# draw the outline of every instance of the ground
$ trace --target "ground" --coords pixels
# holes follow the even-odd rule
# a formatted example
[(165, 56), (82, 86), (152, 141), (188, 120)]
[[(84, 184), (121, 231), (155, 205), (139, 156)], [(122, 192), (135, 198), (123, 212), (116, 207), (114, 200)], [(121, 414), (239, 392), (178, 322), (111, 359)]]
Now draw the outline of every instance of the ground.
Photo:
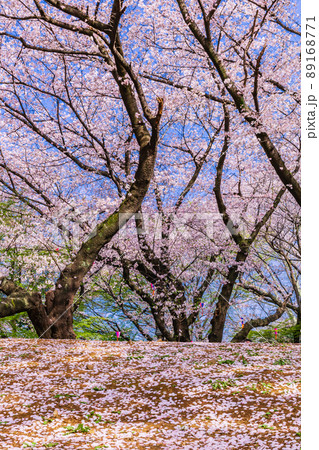
[(93, 341), (63, 340), (0, 339), (0, 450), (31, 448), (80, 449), (166, 450), (173, 449), (203, 450), (300, 449), (300, 346), (292, 344), (232, 344), (144, 342), (125, 343)]

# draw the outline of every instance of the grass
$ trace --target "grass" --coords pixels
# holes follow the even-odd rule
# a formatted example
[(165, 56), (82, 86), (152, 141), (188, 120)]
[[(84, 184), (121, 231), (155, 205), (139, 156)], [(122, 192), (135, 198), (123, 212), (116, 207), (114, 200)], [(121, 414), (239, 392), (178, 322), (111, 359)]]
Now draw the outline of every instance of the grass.
[(94, 418), (94, 422), (96, 423), (100, 423), (102, 420), (102, 416), (94, 411), (92, 411), (85, 417), (90, 418)]
[(225, 381), (219, 380), (214, 381), (210, 380), (206, 383), (210, 383), (213, 390), (222, 389), (226, 389), (229, 387), (231, 387), (236, 386), (236, 382), (233, 380), (230, 379)]
[(274, 365), (279, 365), (283, 366), (286, 365), (290, 365), (291, 363), (292, 362), (288, 359), (284, 358), (280, 358), (274, 362)]

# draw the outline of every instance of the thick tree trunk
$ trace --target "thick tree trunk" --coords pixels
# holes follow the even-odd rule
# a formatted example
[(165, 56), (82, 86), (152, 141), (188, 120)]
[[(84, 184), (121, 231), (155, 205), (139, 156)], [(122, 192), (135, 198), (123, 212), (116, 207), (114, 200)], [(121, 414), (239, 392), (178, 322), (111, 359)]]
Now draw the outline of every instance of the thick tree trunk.
[(169, 329), (165, 322), (163, 313), (161, 309), (156, 305), (151, 305), (151, 310), (156, 324), (157, 334), (161, 334), (162, 338), (168, 341), (173, 342), (190, 342), (191, 340), (187, 320), (186, 313), (182, 312), (176, 315), (175, 311), (171, 311), (173, 330), (173, 334)]
[(71, 263), (65, 267), (56, 283), (54, 291), (47, 296), (45, 308), (37, 293), (32, 294), (18, 287), (10, 280), (5, 279), (1, 280), (0, 290), (8, 296), (0, 302), (0, 317), (6, 317), (20, 312), (27, 311), (38, 335), (43, 338), (72, 339), (76, 337), (72, 325), (73, 319), (72, 308), (74, 298), (85, 276), (90, 269), (101, 249), (105, 246), (133, 214), (138, 210), (147, 191), (153, 174), (156, 156), (157, 137), (155, 129), (153, 137), (149, 137), (149, 143), (141, 148), (139, 164), (132, 186), (118, 210), (97, 226), (92, 236), (83, 244)]
[(154, 318), (156, 325), (157, 328), (161, 334), (162, 338), (163, 338), (168, 341), (172, 341), (173, 340), (173, 336), (166, 326), (164, 317), (162, 309), (157, 305), (151, 304), (150, 305), (152, 314)]
[(295, 330), (294, 335), (294, 343), (300, 343), (301, 341), (301, 312), (300, 307), (297, 314), (297, 321), (296, 326), (299, 327)]
[(51, 321), (47, 314), (45, 307), (42, 302), (40, 294), (33, 294), (38, 296), (38, 300), (37, 305), (33, 308), (27, 310), (28, 315), (31, 322), (34, 327), (37, 334), (39, 338), (48, 339), (52, 338), (52, 334)]
[(229, 300), (230, 300), (234, 285), (234, 281), (233, 283), (227, 282), (227, 284), (223, 286), (222, 290), (219, 296), (211, 323), (211, 330), (208, 336), (209, 342), (222, 342), (224, 328), (227, 314), (229, 307)]
[(26, 310), (40, 338), (72, 339), (76, 338), (73, 328), (73, 313), (72, 309), (74, 298), (84, 278), (89, 271), (102, 248), (107, 245), (120, 228), (138, 211), (145, 196), (152, 178), (156, 159), (159, 123), (162, 112), (163, 102), (158, 98), (159, 109), (152, 126), (152, 136), (145, 127), (144, 135), (139, 129), (140, 150), (138, 167), (131, 187), (119, 208), (104, 221), (98, 225), (88, 240), (84, 242), (72, 262), (63, 269), (55, 285), (55, 290), (47, 294), (45, 308), (38, 293), (31, 294), (27, 291), (17, 287), (11, 280), (1, 279), (0, 290), (9, 297), (0, 302), (0, 317), (6, 317)]
[[(219, 299), (216, 308), (214, 312), (213, 318), (211, 321), (211, 330), (208, 336), (209, 342), (222, 342), (224, 328), (228, 309), (229, 307), (228, 302), (223, 299)], [(230, 299), (230, 294), (229, 297)]]
[(234, 286), (239, 274), (238, 264), (242, 263), (247, 259), (248, 253), (242, 251), (238, 251), (236, 259), (236, 264), (230, 267), (226, 281), (219, 295), (213, 317), (211, 321), (211, 330), (208, 336), (209, 342), (222, 342), (223, 334), (227, 313), (230, 305), (230, 301)]
[(45, 306), (42, 304), (37, 307), (27, 311), (29, 317), (32, 323), (39, 338), (46, 339), (75, 339), (76, 337), (73, 328), (73, 319), (72, 308), (66, 309), (63, 313), (62, 305), (59, 309), (61, 313), (57, 316), (48, 316), (45, 310)]

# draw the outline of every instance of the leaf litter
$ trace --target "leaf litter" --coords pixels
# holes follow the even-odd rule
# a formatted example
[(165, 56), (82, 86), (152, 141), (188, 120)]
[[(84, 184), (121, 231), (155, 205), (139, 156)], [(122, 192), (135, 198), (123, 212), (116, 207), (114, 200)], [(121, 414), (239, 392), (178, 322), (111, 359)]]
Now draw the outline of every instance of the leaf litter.
[[(0, 449), (8, 450), (30, 448), (130, 450), (145, 449), (213, 449), (300, 450), (300, 344), (233, 344), (145, 342), (141, 341), (132, 343), (95, 341), (0, 339)], [(275, 364), (283, 360), (286, 364)]]

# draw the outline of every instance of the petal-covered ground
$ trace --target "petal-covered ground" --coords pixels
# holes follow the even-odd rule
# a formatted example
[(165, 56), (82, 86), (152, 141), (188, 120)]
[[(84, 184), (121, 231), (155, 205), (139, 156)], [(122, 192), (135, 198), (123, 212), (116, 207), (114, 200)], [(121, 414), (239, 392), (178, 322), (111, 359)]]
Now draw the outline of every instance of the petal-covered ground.
[(58, 341), (46, 340), (0, 339), (0, 448), (5, 450), (29, 448), (83, 449), (161, 449), (219, 449), (300, 450), (300, 346), (291, 344), (231, 344), (144, 342)]

